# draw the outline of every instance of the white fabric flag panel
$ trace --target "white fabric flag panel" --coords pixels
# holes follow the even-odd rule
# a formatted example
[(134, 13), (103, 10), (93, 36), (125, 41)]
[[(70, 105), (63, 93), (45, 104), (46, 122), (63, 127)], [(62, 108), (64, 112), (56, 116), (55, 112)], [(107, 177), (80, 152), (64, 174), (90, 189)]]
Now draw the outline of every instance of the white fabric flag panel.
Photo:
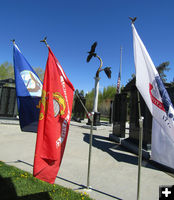
[(136, 71), (136, 85), (140, 93), (144, 99), (154, 119), (153, 121), (152, 136), (152, 159), (158, 162), (168, 166), (174, 169), (174, 156), (171, 155), (174, 154), (174, 110), (170, 98), (158, 73), (147, 51), (136, 30), (132, 23), (133, 36), (134, 56), (135, 67)]

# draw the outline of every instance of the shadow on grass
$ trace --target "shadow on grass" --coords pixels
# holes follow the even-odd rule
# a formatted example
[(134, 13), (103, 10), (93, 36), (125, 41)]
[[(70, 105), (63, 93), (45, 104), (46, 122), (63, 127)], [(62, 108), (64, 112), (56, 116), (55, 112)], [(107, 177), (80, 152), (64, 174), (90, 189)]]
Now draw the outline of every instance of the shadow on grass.
[[(56, 177), (62, 180), (70, 183), (75, 185), (80, 186), (76, 189), (74, 190), (80, 190), (87, 189), (87, 186), (83, 185), (81, 185), (72, 181), (66, 179), (58, 176)], [(92, 187), (91, 189), (90, 187), (90, 190), (104, 195), (112, 198), (118, 200), (123, 200), (115, 196), (104, 192), (96, 189)]]
[[(78, 186), (78, 188), (74, 190), (82, 190), (87, 188), (87, 186), (80, 184), (70, 180), (64, 178), (59, 176), (55, 177), (71, 184)], [(118, 200), (123, 200), (121, 199), (120, 198), (115, 196), (99, 190), (95, 189), (96, 188), (91, 188), (92, 191), (99, 193), (112, 198)], [(29, 166), (33, 167), (33, 165), (27, 162), (20, 160), (14, 161), (16, 163), (20, 162)], [(46, 200), (48, 199), (44, 199), (42, 200)]]
[(0, 199), (3, 200), (49, 200), (51, 199), (48, 193), (49, 192), (45, 192), (33, 194), (22, 196), (17, 196), (16, 190), (14, 185), (11, 179), (12, 178), (3, 178), (1, 175), (0, 178)]

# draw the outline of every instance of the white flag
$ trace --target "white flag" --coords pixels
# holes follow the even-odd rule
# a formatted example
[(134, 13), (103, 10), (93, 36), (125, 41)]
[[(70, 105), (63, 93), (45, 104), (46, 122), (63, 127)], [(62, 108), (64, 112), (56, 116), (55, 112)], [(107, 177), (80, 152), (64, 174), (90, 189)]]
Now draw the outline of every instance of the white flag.
[(151, 147), (152, 155), (151, 155), (153, 160), (157, 162), (172, 168), (174, 169), (174, 143), (168, 136), (164, 130), (157, 121), (153, 118), (152, 129), (152, 145)]
[[(152, 136), (157, 130), (158, 134), (158, 140), (152, 140), (152, 159), (168, 166), (174, 168), (174, 110), (169, 96), (157, 71), (147, 51), (136, 30), (132, 23), (133, 36), (134, 54), (134, 59), (136, 71), (136, 85), (138, 89), (145, 101), (153, 117), (156, 121), (155, 125), (153, 125), (157, 128), (152, 130)], [(154, 155), (153, 149), (159, 149), (157, 159), (155, 153)], [(163, 151), (161, 154), (159, 153), (160, 149), (164, 149), (161, 145), (165, 146), (165, 153)], [(171, 156), (171, 150), (173, 153), (173, 157), (168, 157), (169, 153)], [(164, 158), (164, 154), (168, 155)], [(162, 156), (159, 160), (160, 154)], [(158, 129), (157, 126), (161, 126)], [(168, 139), (164, 139), (164, 137), (167, 138)], [(166, 148), (169, 146), (171, 148)]]

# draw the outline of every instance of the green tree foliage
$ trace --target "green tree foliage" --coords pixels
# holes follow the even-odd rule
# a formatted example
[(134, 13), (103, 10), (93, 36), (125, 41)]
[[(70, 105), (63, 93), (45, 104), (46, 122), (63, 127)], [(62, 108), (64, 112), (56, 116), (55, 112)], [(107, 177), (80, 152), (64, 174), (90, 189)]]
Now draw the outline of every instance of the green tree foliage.
[[(109, 87), (105, 87), (102, 92), (100, 91), (99, 90), (98, 103), (98, 109), (100, 113), (104, 115), (108, 115), (109, 113), (110, 105), (110, 101), (113, 100), (116, 93), (116, 86), (107, 86)], [(86, 93), (86, 106), (89, 111), (92, 111), (93, 107), (94, 97), (94, 88), (90, 93), (89, 91), (87, 95)]]
[(164, 62), (160, 64), (160, 65), (156, 67), (158, 72), (160, 76), (164, 83), (165, 82), (167, 81), (165, 71), (169, 71), (171, 69), (168, 67), (170, 63), (167, 61), (168, 62)]
[[(164, 83), (167, 81), (165, 71), (169, 71), (170, 69), (170, 67), (168, 67), (170, 63), (167, 61), (160, 64), (160, 65), (156, 67), (157, 70), (160, 76)], [(128, 79), (128, 83), (137, 76), (134, 74), (132, 74), (130, 79)]]
[(110, 104), (111, 100), (113, 100), (116, 93), (116, 86), (115, 86), (111, 85), (113, 86), (104, 87), (103, 92), (100, 93), (99, 97), (98, 110), (102, 115), (107, 116), (109, 115), (110, 108)]
[[(0, 65), (0, 80), (11, 78), (15, 79), (14, 78), (14, 69), (12, 64), (7, 62), (6, 62)], [(40, 67), (35, 67), (33, 68), (36, 73), (43, 82), (44, 74), (44, 70)]]
[(0, 80), (11, 78), (14, 78), (14, 71), (13, 67), (11, 63), (6, 62), (0, 65)]
[(33, 67), (34, 70), (39, 77), (42, 82), (44, 78), (44, 70), (40, 67)]
[(86, 107), (89, 112), (91, 112), (93, 108), (94, 94), (94, 88), (92, 91), (87, 93), (85, 97), (86, 99)]
[(127, 83), (128, 83), (137, 76), (134, 74), (133, 75), (132, 73), (131, 78), (129, 78)]
[(104, 87), (102, 95), (102, 100), (113, 99), (116, 93), (116, 87), (112, 85), (113, 86)]
[(80, 92), (80, 95), (84, 97), (84, 91), (82, 89)]

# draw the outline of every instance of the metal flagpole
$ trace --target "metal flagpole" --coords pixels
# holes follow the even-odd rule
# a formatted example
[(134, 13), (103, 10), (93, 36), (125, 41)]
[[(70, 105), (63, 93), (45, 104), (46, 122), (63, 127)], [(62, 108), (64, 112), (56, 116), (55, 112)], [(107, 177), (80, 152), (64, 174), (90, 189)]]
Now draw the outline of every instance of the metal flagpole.
[(143, 133), (143, 121), (144, 117), (141, 116), (140, 98), (139, 92), (137, 89), (138, 103), (139, 119), (139, 126), (140, 130), (139, 135), (139, 149), (138, 164), (138, 174), (137, 189), (137, 200), (141, 199), (140, 198), (140, 189), (141, 177), (141, 173), (142, 157), (142, 149)]
[(89, 151), (88, 162), (88, 167), (87, 182), (87, 189), (90, 189), (90, 173), (91, 159), (91, 154), (92, 146), (93, 132), (93, 114), (92, 114), (90, 119), (91, 121), (90, 137)]
[[(138, 104), (139, 120), (139, 126), (140, 130), (139, 135), (139, 149), (138, 164), (138, 174), (137, 189), (137, 200), (141, 199), (140, 198), (140, 189), (141, 177), (141, 173), (142, 157), (142, 149), (143, 133), (143, 121), (144, 117), (141, 116), (140, 98), (140, 95), (138, 90), (137, 88)], [(129, 17), (129, 20), (130, 18), (132, 24), (134, 24), (134, 23), (137, 18), (138, 17), (131, 18), (133, 17)]]
[(88, 112), (88, 111), (80, 98), (76, 90), (75, 94), (78, 98), (80, 101), (80, 102), (82, 105), (87, 114), (91, 121), (90, 135), (89, 150), (88, 162), (88, 166), (87, 181), (87, 189), (90, 189), (90, 175), (91, 159), (92, 144), (93, 134), (93, 114)]

